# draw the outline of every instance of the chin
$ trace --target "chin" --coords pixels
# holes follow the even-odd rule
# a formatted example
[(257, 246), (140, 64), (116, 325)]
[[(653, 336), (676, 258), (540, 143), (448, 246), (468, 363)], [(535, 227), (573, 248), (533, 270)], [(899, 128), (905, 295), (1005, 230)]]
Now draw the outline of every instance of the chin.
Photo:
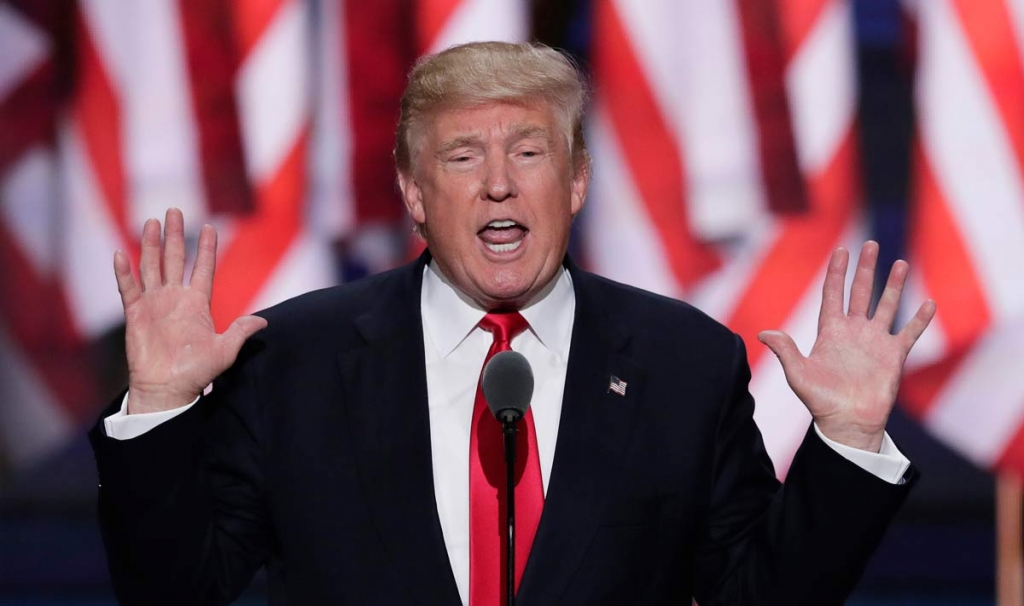
[(485, 306), (489, 309), (510, 308), (518, 309), (525, 305), (538, 289), (532, 287), (535, 282), (518, 280), (505, 282), (497, 280), (492, 282), (487, 289), (481, 291)]

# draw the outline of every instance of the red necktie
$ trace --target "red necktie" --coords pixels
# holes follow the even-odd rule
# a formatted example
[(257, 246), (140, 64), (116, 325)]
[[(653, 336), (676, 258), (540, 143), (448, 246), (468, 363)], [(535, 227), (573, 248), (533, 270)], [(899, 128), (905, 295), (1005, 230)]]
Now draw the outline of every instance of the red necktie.
[[(507, 546), (506, 480), (501, 425), (489, 411), (479, 382), (473, 414), (470, 452), (470, 606), (498, 606), (503, 603), (507, 588), (506, 574)], [(515, 468), (516, 500), (515, 584), (518, 588), (539, 522), (544, 500), (535, 429), (531, 410), (528, 410), (518, 430)], [(494, 339), (484, 363), (497, 353), (511, 349), (510, 341), (529, 326), (526, 320), (518, 313), (488, 313), (478, 325), (493, 334)]]

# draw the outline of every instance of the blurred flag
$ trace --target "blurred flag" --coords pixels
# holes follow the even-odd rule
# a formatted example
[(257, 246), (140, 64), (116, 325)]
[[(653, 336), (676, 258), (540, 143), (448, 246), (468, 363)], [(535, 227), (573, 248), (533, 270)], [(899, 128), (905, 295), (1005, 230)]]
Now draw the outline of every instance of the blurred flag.
[(90, 324), (74, 307), (67, 258), (73, 248), (63, 227), (76, 217), (60, 203), (60, 193), (57, 119), (62, 48), (59, 42), (68, 17), (58, 2), (27, 2), (0, 4), (0, 210), (0, 468), (26, 466), (60, 443), (92, 409), (95, 392), (85, 336)]
[(526, 40), (529, 32), (529, 15), (526, 3), (519, 0), (415, 0), (416, 14), (416, 37), (418, 54), (435, 53), (454, 45), (468, 42), (491, 40), (516, 42)]
[(216, 224), (220, 234), (217, 286), (213, 306), (214, 320), (222, 330), (234, 317), (331, 282), (335, 274), (328, 238), (333, 235), (308, 202), (313, 109), (314, 19), (305, 0), (182, 2), (177, 0), (113, 3), (102, 0), (23, 1), (0, 4), (0, 209), (3, 315), (0, 321), (0, 390), (0, 453), (18, 468), (40, 459), (88, 421), (100, 405), (89, 343), (122, 322), (121, 307), (111, 273), (112, 252), (121, 247), (138, 262), (137, 238), (143, 221), (174, 205), (185, 211), (187, 235), (193, 238), (204, 221)]
[(400, 97), (408, 69), (418, 54), (477, 39), (522, 40), (527, 36), (527, 9), (517, 0), (382, 0), (372, 3), (341, 0), (153, 0), (115, 4), (104, 0), (22, 0), (0, 3), (0, 317), (0, 456), (19, 468), (40, 459), (90, 419), (99, 405), (89, 344), (123, 320), (111, 271), (112, 251), (124, 248), (137, 263), (137, 241), (143, 221), (175, 205), (185, 213), (187, 236), (194, 238), (203, 222), (215, 223), (221, 236), (213, 317), (221, 330), (236, 316), (335, 281), (333, 245), (368, 271), (385, 270), (403, 258), (408, 241), (404, 210), (396, 191), (391, 153)]
[(333, 234), (344, 250), (346, 266), (357, 265), (360, 273), (372, 273), (392, 267), (404, 258), (408, 230), (404, 228), (405, 211), (397, 191), (392, 153), (399, 102), (408, 70), (415, 58), (415, 23), (409, 15), (408, 0), (378, 0), (374, 2), (319, 0), (316, 5), (317, 40), (315, 62), (318, 74), (314, 87), (315, 127), (313, 134), (312, 201), (317, 224)]
[(902, 399), (909, 411), (933, 433), (982, 467), (1008, 470), (1024, 476), (1024, 336), (1024, 0), (928, 0), (912, 5), (918, 36), (916, 96), (918, 123), (915, 157), (915, 188), (910, 233), (910, 257), (918, 278), (911, 284), (914, 301), (929, 296), (938, 301), (938, 314), (907, 363), (912, 370), (904, 380)]
[(755, 338), (760, 330), (775, 328), (787, 331), (806, 354), (815, 337), (821, 285), (830, 252), (840, 244), (856, 249), (864, 234), (860, 219), (855, 137), (856, 82), (851, 7), (845, 0), (734, 0), (719, 2), (664, 0), (596, 0), (592, 49), (596, 91), (589, 137), (595, 160), (594, 182), (584, 221), (585, 252), (589, 266), (610, 277), (693, 302), (744, 337), (753, 373), (751, 389), (758, 403), (755, 415), (779, 474), (784, 475), (811, 419), (789, 388), (777, 360)]
[[(312, 222), (309, 211), (310, 142), (313, 125), (312, 85), (314, 74), (312, 58), (313, 20), (309, 3), (304, 0), (247, 0), (239, 2), (222, 2), (233, 25), (237, 70), (228, 81), (234, 88), (246, 172), (253, 191), (253, 212), (222, 216), (218, 222), (223, 233), (214, 303), (214, 320), (223, 329), (238, 315), (270, 305), (296, 294), (333, 283), (334, 271), (327, 233), (319, 223)], [(185, 15), (191, 10), (209, 10), (210, 3), (175, 2)], [(195, 70), (195, 78), (204, 78), (202, 70)]]

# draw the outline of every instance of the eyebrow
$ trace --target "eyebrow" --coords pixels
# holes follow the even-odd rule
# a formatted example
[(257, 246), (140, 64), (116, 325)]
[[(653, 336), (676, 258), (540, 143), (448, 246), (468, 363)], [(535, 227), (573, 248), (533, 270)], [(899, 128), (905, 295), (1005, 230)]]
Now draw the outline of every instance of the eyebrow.
[(517, 125), (512, 128), (512, 138), (516, 140), (532, 138), (542, 138), (550, 141), (551, 138), (548, 129), (540, 126), (532, 125)]
[[(535, 138), (541, 138), (551, 142), (551, 137), (547, 129), (540, 126), (525, 124), (515, 125), (511, 128), (510, 139), (514, 142), (524, 139)], [(442, 156), (462, 147), (468, 147), (479, 145), (481, 140), (481, 135), (478, 133), (472, 133), (459, 136), (444, 143), (437, 148), (436, 155)]]
[(481, 139), (480, 135), (476, 133), (463, 135), (446, 142), (439, 146), (436, 153), (437, 156), (441, 156), (451, 152), (458, 148), (472, 146), (479, 143)]

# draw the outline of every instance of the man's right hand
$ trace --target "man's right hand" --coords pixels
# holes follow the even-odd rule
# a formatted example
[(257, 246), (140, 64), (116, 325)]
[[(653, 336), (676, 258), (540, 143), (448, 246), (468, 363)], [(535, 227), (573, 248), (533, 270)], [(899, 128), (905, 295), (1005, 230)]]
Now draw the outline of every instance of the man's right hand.
[(141, 243), (140, 274), (141, 284), (135, 279), (128, 256), (120, 250), (114, 254), (114, 270), (124, 309), (126, 324), (126, 348), (129, 376), (128, 414), (164, 411), (184, 406), (195, 399), (207, 385), (234, 362), (244, 342), (268, 324), (265, 319), (255, 316), (240, 316), (222, 335), (216, 332), (210, 308), (216, 257), (217, 235), (212, 225), (204, 225), (200, 233), (196, 260), (188, 284), (183, 284), (185, 249), (183, 217), (179, 209), (169, 209), (166, 214), (163, 240), (161, 244), (160, 221), (151, 218), (145, 223)]

